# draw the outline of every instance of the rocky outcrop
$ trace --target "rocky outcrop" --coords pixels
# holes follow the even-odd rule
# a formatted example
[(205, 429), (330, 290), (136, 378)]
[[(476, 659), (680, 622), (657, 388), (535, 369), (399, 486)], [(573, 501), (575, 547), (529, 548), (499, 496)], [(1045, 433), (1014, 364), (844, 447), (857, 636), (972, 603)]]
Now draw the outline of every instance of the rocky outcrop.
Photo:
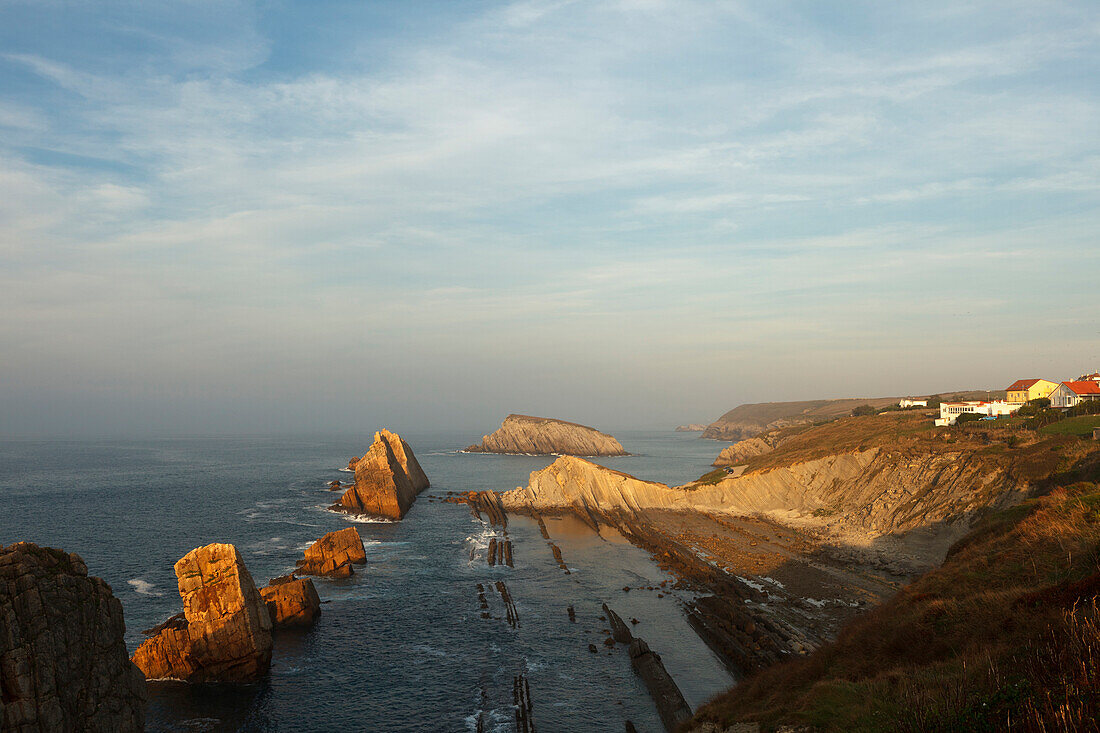
[(749, 458), (765, 454), (773, 450), (774, 446), (764, 439), (757, 437), (745, 439), (723, 449), (711, 465), (718, 467), (732, 466), (743, 463)]
[(541, 455), (612, 456), (628, 455), (617, 439), (593, 428), (559, 420), (514, 414), (508, 416), (497, 431), (483, 437), (481, 443), (467, 447), (468, 452)]
[(0, 730), (16, 732), (61, 731), (141, 731), (144, 725), (145, 681), (140, 671), (129, 660), (124, 640), (123, 608), (108, 584), (98, 577), (89, 577), (86, 565), (78, 555), (22, 542), (0, 548)]
[(634, 671), (644, 682), (658, 709), (659, 714), (667, 731), (674, 731), (691, 718), (692, 712), (674, 680), (665, 668), (660, 656), (651, 650), (643, 639), (637, 638), (630, 642), (629, 653)]
[(366, 454), (354, 464), (355, 484), (331, 507), (337, 510), (400, 519), (406, 514), (420, 492), (429, 486), (429, 481), (407, 443), (396, 434), (384, 429), (375, 434), (373, 444)]
[(365, 549), (360, 535), (353, 526), (326, 534), (306, 549), (304, 559), (298, 562), (298, 572), (303, 574), (336, 577), (349, 577), (354, 573), (353, 564), (366, 564)]
[(624, 511), (634, 513), (653, 508), (742, 515), (767, 515), (779, 521), (815, 526), (861, 544), (873, 537), (922, 528), (935, 528), (939, 534), (928, 539), (928, 550), (934, 560), (969, 524), (968, 517), (975, 511), (1014, 500), (1024, 488), (1012, 476), (1008, 463), (990, 462), (971, 452), (907, 452), (872, 448), (841, 453), (717, 480), (674, 487), (639, 479), (578, 458), (563, 456), (545, 469), (531, 473), (528, 486), (503, 493), (500, 500), (507, 511), (574, 511), (583, 518), (591, 514)]
[(262, 677), (269, 669), (272, 646), (272, 623), (267, 607), (235, 546), (215, 543), (191, 551), (175, 564), (178, 587), (184, 606), (184, 614), (151, 631), (155, 634), (136, 650), (133, 660), (149, 679), (175, 679), (192, 682), (222, 681), (231, 682), (250, 682)]
[(271, 580), (268, 586), (260, 589), (260, 593), (266, 603), (274, 628), (310, 627), (314, 624), (321, 613), (319, 597), (311, 580), (296, 578), (292, 574)]
[(701, 432), (705, 430), (707, 426), (700, 424), (689, 424), (685, 425), (680, 425), (675, 428), (675, 432)]

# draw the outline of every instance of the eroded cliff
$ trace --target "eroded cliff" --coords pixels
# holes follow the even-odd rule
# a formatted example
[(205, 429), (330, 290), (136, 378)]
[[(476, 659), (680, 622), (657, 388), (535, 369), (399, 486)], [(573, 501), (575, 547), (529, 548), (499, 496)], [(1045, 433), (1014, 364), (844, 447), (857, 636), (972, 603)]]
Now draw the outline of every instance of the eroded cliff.
[(0, 727), (4, 731), (84, 731), (107, 732), (143, 730), (146, 680), (129, 660), (124, 640), (123, 607), (104, 580), (88, 575), (87, 567), (78, 555), (25, 542), (0, 547)]
[(619, 441), (613, 437), (590, 427), (554, 419), (512, 414), (505, 419), (500, 428), (490, 435), (483, 436), (481, 443), (469, 446), (466, 451), (512, 454), (594, 456), (612, 456), (627, 455)]
[(643, 480), (573, 457), (561, 457), (545, 469), (532, 473), (528, 486), (502, 494), (503, 505), (510, 510), (605, 512), (665, 509), (745, 516), (763, 515), (780, 522), (819, 529), (854, 545), (866, 545), (881, 536), (920, 530), (923, 561), (937, 562), (950, 543), (969, 528), (972, 516), (985, 509), (1000, 507), (1019, 500), (1031, 481), (1047, 476), (1068, 458), (1055, 443), (1041, 442), (1012, 449), (992, 443), (988, 436), (965, 442), (924, 429), (920, 415), (882, 416), (854, 419), (804, 432), (772, 451), (748, 460), (740, 476), (716, 471), (695, 482), (676, 487)]

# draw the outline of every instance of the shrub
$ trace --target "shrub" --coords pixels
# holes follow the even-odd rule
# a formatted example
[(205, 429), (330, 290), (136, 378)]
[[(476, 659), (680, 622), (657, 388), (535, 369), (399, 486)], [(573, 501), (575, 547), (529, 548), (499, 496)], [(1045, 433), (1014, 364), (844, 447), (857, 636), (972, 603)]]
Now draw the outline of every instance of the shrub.
[(852, 411), (852, 416), (864, 416), (875, 415), (878, 411), (870, 405), (865, 404), (854, 407)]

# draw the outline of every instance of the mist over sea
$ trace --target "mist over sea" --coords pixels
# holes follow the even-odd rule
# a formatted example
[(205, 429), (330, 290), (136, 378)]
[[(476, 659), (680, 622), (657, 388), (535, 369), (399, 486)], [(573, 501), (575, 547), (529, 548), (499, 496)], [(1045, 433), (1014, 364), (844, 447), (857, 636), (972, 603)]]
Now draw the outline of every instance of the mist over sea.
[[(318, 626), (306, 632), (278, 632), (269, 680), (249, 686), (151, 684), (147, 728), (152, 731), (473, 731), (478, 711), (486, 711), (490, 730), (513, 730), (512, 679), (522, 673), (529, 679), (535, 720), (540, 731), (620, 731), (628, 718), (642, 731), (662, 730), (655, 708), (631, 667), (624, 646), (605, 649), (601, 602), (640, 622), (635, 629), (663, 659), (693, 708), (732, 683), (730, 676), (687, 624), (675, 595), (637, 589), (666, 579), (646, 553), (610, 533), (602, 538), (574, 519), (547, 519), (571, 573), (561, 572), (533, 521), (511, 516), (507, 530), (515, 545), (515, 568), (489, 568), (484, 557), (489, 530), (463, 506), (429, 500), (448, 491), (505, 490), (526, 484), (530, 472), (547, 466), (553, 458), (462, 454), (459, 450), (480, 436), (437, 432), (405, 435), (432, 483), (402, 522), (355, 522), (365, 542), (368, 564), (348, 580), (314, 579), (323, 604)], [(137, 441), (0, 441), (0, 545), (25, 540), (81, 554), (93, 575), (105, 578), (124, 606), (130, 652), (144, 639), (142, 632), (182, 610), (172, 565), (189, 550), (214, 541), (236, 544), (258, 586), (291, 570), (305, 547), (327, 532), (349, 525), (349, 518), (325, 509), (338, 495), (326, 489), (327, 482), (352, 476), (338, 470), (369, 447), (372, 435), (336, 437), (182, 439)], [(722, 444), (672, 432), (615, 434), (632, 456), (598, 460), (604, 465), (649, 479), (679, 484), (705, 473)], [(521, 616), (518, 628), (508, 626), (499, 595), (489, 594), (493, 619), (481, 619), (476, 584), (505, 580)], [(567, 606), (576, 608), (577, 624), (568, 622)]]

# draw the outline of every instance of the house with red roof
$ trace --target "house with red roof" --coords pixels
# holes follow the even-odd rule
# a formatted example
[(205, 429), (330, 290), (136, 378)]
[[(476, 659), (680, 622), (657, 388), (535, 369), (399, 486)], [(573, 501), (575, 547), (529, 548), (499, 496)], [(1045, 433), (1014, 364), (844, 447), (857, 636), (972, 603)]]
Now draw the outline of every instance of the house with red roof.
[(1088, 380), (1061, 382), (1049, 396), (1052, 407), (1063, 408), (1073, 407), (1085, 400), (1100, 400), (1100, 381)]
[(1019, 379), (1006, 388), (1007, 402), (1015, 404), (1022, 404), (1034, 399), (1046, 398), (1057, 388), (1058, 384), (1051, 381), (1039, 378)]

